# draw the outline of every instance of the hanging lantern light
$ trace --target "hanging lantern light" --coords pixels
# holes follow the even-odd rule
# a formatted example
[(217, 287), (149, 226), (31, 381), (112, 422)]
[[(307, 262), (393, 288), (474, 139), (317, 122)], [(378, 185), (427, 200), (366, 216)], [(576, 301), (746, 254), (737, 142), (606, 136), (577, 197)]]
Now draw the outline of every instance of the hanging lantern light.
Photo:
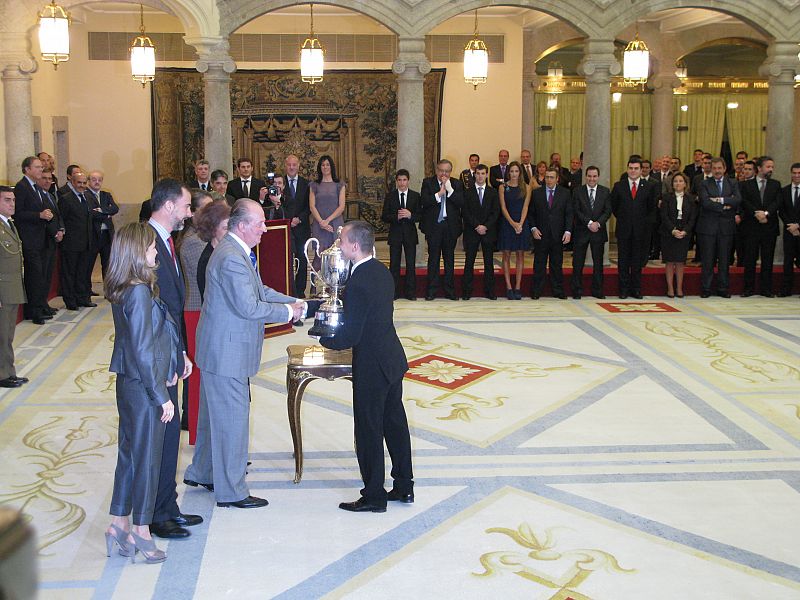
[(616, 104), (620, 104), (621, 102), (622, 97), (622, 93), (620, 92), (613, 92), (612, 95), (612, 103)]
[(53, 63), (55, 70), (59, 63), (68, 61), (70, 52), (69, 43), (69, 14), (52, 0), (50, 4), (44, 7), (39, 16), (39, 42), (42, 58), (45, 61)]
[(313, 10), (313, 3), (310, 6), (310, 35), (305, 40), (302, 45), (300, 54), (301, 72), (301, 80), (312, 85), (323, 80), (324, 72), (324, 50), (320, 42), (314, 35)]
[(466, 83), (473, 85), (473, 89), (477, 89), (478, 84), (482, 84), (486, 82), (488, 77), (488, 51), (484, 42), (479, 38), (478, 29), (478, 12), (476, 8), (475, 13), (474, 33), (473, 37), (467, 44), (464, 51), (464, 78)]
[(548, 110), (556, 110), (558, 105), (558, 99), (557, 95), (550, 95), (547, 101), (546, 106)]
[(688, 68), (686, 64), (683, 60), (676, 61), (676, 67), (675, 74), (679, 79), (684, 80), (688, 77)]
[(563, 76), (563, 66), (559, 62), (555, 61), (548, 64), (548, 77), (552, 79), (561, 79)]
[(147, 82), (153, 81), (155, 77), (156, 60), (155, 55), (155, 48), (150, 38), (145, 35), (145, 30), (143, 18), (143, 5), (140, 5), (140, 35), (135, 38), (130, 48), (131, 73), (134, 80), (140, 82), (144, 88)]
[(637, 29), (634, 40), (628, 43), (623, 54), (623, 78), (626, 83), (630, 83), (636, 85), (640, 84), (644, 85), (647, 81), (649, 74), (649, 50), (644, 41), (640, 40)]

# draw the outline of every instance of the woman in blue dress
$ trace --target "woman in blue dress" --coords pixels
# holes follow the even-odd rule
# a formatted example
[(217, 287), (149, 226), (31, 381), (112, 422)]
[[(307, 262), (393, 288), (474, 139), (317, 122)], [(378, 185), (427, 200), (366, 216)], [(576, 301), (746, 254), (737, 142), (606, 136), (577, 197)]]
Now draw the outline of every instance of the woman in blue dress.
[[(520, 164), (516, 160), (509, 165), (509, 178), (505, 185), (501, 186), (499, 190), (500, 205), (503, 218), (500, 223), (498, 249), (502, 251), (503, 272), (507, 289), (507, 299), (512, 300), (521, 300), (522, 296), (520, 291), (524, 265), (525, 252), (530, 249), (530, 234), (527, 217), (530, 200), (531, 187), (526, 185), (521, 175), (522, 171)], [(511, 284), (510, 265), (512, 251), (516, 253), (515, 278), (515, 285)]]

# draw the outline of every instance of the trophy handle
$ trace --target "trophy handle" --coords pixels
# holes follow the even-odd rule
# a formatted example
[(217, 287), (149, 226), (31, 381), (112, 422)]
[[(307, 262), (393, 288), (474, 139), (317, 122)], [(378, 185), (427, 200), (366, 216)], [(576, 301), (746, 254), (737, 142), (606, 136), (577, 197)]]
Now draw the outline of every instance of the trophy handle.
[[(316, 253), (316, 257), (320, 257), (319, 248), (320, 248), (320, 244), (317, 238), (312, 237), (307, 240), (304, 245), (304, 255), (306, 256), (309, 268), (316, 278), (319, 279), (321, 275), (313, 268), (313, 258)], [(308, 248), (313, 244), (311, 243), (315, 244), (310, 259), (308, 253)]]
[(293, 275), (297, 275), (299, 268), (300, 263), (299, 258), (295, 257), (294, 257), (292, 262), (293, 266)]

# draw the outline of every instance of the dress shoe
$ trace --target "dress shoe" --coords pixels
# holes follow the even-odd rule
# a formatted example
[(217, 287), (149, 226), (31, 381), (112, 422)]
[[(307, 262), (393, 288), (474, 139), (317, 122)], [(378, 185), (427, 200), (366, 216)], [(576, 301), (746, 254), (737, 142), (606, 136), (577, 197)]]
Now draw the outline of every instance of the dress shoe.
[(754, 295), (754, 292), (751, 290), (746, 290), (740, 295), (743, 297), (750, 297)]
[(381, 513), (386, 512), (386, 506), (372, 503), (366, 500), (363, 497), (353, 502), (343, 502), (339, 504), (339, 508), (351, 512), (370, 512)]
[(668, 299), (669, 298), (671, 299), (675, 297), (675, 295), (670, 293), (666, 294), (666, 295)]
[(215, 504), (219, 507), (250, 508), (256, 508), (268, 506), (268, 500), (252, 496), (249, 496), (241, 500), (233, 502), (218, 502)]
[(414, 493), (401, 493), (394, 489), (393, 489), (388, 492), (387, 497), (388, 501), (395, 501), (409, 504), (414, 502)]
[(48, 315), (53, 316), (57, 313), (58, 309), (50, 307), (45, 307), (43, 310), (44, 314)]
[(295, 320), (292, 324), (297, 327), (302, 327), (304, 324), (302, 319)]
[(454, 294), (447, 294), (445, 295), (446, 299), (453, 301), (458, 301), (459, 298)]
[(497, 300), (497, 296), (493, 294), (489, 294), (491, 295), (485, 295), (486, 299), (491, 300)]
[(644, 298), (643, 297), (641, 293), (632, 293), (631, 296), (632, 298), (640, 300)]
[(405, 297), (405, 298), (410, 301), (416, 301), (417, 299), (415, 295), (411, 294), (410, 294)]
[(71, 304), (66, 304), (65, 309), (71, 311), (78, 311), (79, 309), (77, 305)]
[(567, 298), (566, 294), (562, 293), (558, 294), (556, 294), (555, 297), (559, 299), (566, 300)]
[(700, 295), (700, 297), (705, 299), (710, 297), (710, 293), (707, 291), (702, 291)]
[(201, 524), (203, 522), (203, 518), (199, 515), (183, 514), (179, 512), (178, 516), (172, 518), (171, 520), (181, 527), (193, 526)]
[(35, 324), (38, 325), (42, 325), (46, 324), (47, 321), (48, 320), (42, 317), (35, 317), (30, 320)]
[(684, 299), (684, 294), (676, 294), (676, 298), (682, 299), (683, 297)]
[(187, 479), (183, 479), (184, 484), (194, 487), (202, 486), (209, 491), (212, 492), (214, 491), (214, 483), (202, 483)]
[(78, 305), (80, 307), (86, 307), (90, 308), (97, 307), (97, 304), (93, 302), (89, 301), (87, 302), (79, 302)]
[(513, 291), (515, 300), (522, 300), (522, 297), (521, 290), (517, 288), (516, 287)]
[(164, 539), (175, 539), (186, 538), (191, 535), (189, 531), (178, 525), (175, 521), (170, 519), (165, 521), (150, 523), (150, 530), (151, 534)]
[(461, 299), (465, 301), (469, 301), (471, 299), (471, 295), (467, 294), (463, 294), (465, 295), (462, 295)]
[(539, 300), (540, 298), (540, 294), (537, 294), (535, 293), (531, 295), (531, 299), (534, 300)]
[(516, 299), (515, 294), (515, 290), (511, 289), (508, 289), (507, 292), (507, 299), (510, 300), (514, 300)]
[(425, 296), (425, 300), (428, 301), (433, 301), (435, 298), (435, 296), (431, 294), (429, 294)]
[(16, 381), (20, 382), (20, 384), (24, 384), (29, 382), (29, 379), (25, 377), (12, 376), (8, 378), (9, 380)]
[(626, 294), (622, 294), (622, 293), (618, 295), (619, 299), (623, 299), (623, 300), (628, 298), (628, 295)]
[(776, 296), (772, 293), (761, 293), (762, 297), (771, 298), (775, 297)]
[(717, 293), (719, 294), (718, 295), (723, 298), (731, 298), (731, 294), (729, 292), (725, 291), (721, 291)]
[(791, 295), (791, 293), (789, 292), (783, 291), (778, 294), (778, 297), (790, 297)]
[(0, 380), (0, 387), (5, 388), (14, 388), (22, 386), (22, 382), (15, 379), (9, 378), (5, 378), (7, 379)]
[(575, 293), (574, 295), (573, 293), (573, 299), (580, 300), (582, 297), (583, 296), (579, 293)]
[(593, 297), (597, 299), (606, 299), (606, 296), (602, 294), (593, 294)]

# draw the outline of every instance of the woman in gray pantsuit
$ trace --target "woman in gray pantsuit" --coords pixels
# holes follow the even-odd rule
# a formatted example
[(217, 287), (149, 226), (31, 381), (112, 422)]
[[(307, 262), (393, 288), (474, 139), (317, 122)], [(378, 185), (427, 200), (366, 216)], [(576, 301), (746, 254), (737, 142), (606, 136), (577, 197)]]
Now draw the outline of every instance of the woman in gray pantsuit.
[(114, 518), (106, 533), (107, 553), (109, 557), (115, 541), (119, 546), (119, 553), (134, 560), (136, 551), (140, 551), (148, 563), (164, 562), (166, 554), (155, 546), (150, 534), (159, 474), (165, 426), (174, 416), (174, 409), (166, 388), (177, 383), (176, 362), (178, 338), (177, 328), (164, 305), (158, 297), (155, 282), (156, 251), (154, 230), (146, 224), (131, 223), (119, 230), (114, 238), (105, 284), (105, 297), (111, 302), (115, 328), (115, 336), (110, 371), (116, 373), (116, 394), (119, 417), (118, 455), (110, 513)]

